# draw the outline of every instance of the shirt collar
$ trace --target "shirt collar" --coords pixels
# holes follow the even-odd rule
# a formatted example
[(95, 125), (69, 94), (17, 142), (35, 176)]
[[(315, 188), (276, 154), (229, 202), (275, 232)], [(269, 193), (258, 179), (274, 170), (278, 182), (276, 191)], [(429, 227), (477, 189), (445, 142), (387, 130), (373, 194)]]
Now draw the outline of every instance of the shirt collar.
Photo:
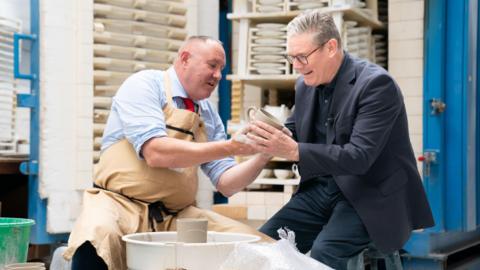
[(347, 57), (347, 55), (345, 51), (344, 52), (344, 56), (341, 64), (338, 70), (333, 79), (330, 83), (324, 85), (320, 85), (319, 88), (322, 89), (329, 89), (333, 91), (334, 90), (337, 82), (338, 74), (342, 73), (345, 66), (346, 61)]
[(185, 90), (181, 84), (175, 71), (172, 65), (167, 71), (172, 83), (171, 82), (172, 90), (171, 88), (172, 93), (172, 97), (178, 97), (187, 98), (188, 96)]
[[(187, 98), (188, 96), (184, 88), (180, 82), (177, 74), (173, 66), (171, 66), (167, 71), (172, 83), (172, 90), (171, 88), (172, 94), (172, 98), (177, 97), (183, 98)], [(203, 107), (204, 105), (202, 101), (194, 101), (195, 104), (199, 106), (199, 108), (203, 110), (204, 109)]]

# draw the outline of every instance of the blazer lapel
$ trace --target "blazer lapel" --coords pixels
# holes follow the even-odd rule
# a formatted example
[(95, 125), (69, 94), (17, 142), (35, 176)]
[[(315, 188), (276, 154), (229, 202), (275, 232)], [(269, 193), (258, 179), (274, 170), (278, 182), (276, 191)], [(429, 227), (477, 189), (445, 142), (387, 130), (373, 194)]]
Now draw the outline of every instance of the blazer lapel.
[(335, 126), (337, 123), (338, 116), (341, 112), (345, 101), (347, 96), (352, 88), (356, 78), (355, 69), (355, 65), (352, 64), (352, 60), (349, 55), (346, 51), (344, 55), (345, 59), (345, 62), (343, 66), (339, 71), (338, 76), (333, 93), (332, 101), (331, 106), (329, 110), (329, 115), (333, 116), (335, 120), (332, 124), (327, 126), (327, 133), (326, 144), (332, 144), (334, 140), (335, 136)]

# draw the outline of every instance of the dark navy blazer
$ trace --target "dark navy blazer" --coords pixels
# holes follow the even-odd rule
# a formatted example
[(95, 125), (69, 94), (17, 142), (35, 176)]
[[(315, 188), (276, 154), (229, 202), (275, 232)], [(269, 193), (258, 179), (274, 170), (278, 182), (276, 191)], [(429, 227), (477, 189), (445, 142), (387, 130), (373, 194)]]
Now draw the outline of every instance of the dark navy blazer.
[(296, 82), (295, 111), (285, 124), (294, 134), (294, 138), (299, 142), (299, 170), (303, 182), (319, 176), (332, 175), (344, 195), (358, 213), (375, 245), (381, 252), (389, 252), (401, 248), (408, 239), (412, 230), (433, 226), (434, 222), (429, 204), (416, 166), (416, 162), (409, 138), (406, 110), (400, 89), (389, 74), (379, 66), (352, 57), (346, 52), (345, 66), (338, 75), (329, 114), (335, 120), (328, 126), (326, 144), (310, 144), (315, 128), (316, 101), (314, 97), (315, 87), (306, 86), (301, 76)]

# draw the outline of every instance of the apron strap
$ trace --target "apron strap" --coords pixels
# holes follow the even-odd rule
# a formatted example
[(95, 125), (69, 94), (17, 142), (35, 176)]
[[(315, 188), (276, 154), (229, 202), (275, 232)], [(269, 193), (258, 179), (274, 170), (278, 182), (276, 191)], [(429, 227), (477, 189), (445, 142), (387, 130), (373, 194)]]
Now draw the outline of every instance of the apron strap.
[(171, 86), (171, 82), (170, 78), (168, 74), (168, 71), (164, 71), (163, 81), (164, 83), (164, 89), (166, 96), (168, 105), (169, 104), (173, 104), (172, 101), (173, 101), (172, 97)]
[(172, 211), (166, 207), (162, 201), (158, 201), (151, 203), (141, 200), (130, 197), (118, 192), (112, 191), (103, 187), (100, 186), (94, 183), (93, 187), (99, 189), (117, 194), (122, 196), (132, 201), (138, 201), (144, 203), (148, 205), (148, 214), (151, 227), (153, 231), (155, 231), (154, 220), (158, 223), (162, 223), (164, 221), (164, 217), (171, 216), (175, 217), (176, 215), (177, 217), (178, 212), (174, 211)]
[[(164, 89), (166, 96), (168, 105), (169, 104), (173, 104), (172, 90), (171, 85), (171, 80), (168, 74), (168, 70), (166, 71), (164, 71), (163, 78), (163, 83)], [(194, 103), (195, 108), (198, 108), (198, 112), (196, 109), (194, 113), (200, 116), (201, 114), (200, 105), (196, 103)]]

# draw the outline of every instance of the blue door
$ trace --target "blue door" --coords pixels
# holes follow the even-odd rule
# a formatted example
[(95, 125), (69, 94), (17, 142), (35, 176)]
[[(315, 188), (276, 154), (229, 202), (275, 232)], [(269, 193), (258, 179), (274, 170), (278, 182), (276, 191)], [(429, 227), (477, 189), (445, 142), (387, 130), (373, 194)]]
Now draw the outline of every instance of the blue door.
[(424, 100), (423, 105), (424, 136), (423, 175), (424, 184), (435, 219), (435, 226), (426, 230), (414, 233), (405, 247), (411, 257), (407, 262), (407, 269), (414, 269), (424, 262), (425, 269), (444, 269), (448, 256), (467, 247), (480, 239), (480, 150), (480, 105), (480, 99), (477, 86), (478, 68), (478, 0), (463, 1), (453, 0), (425, 0), (426, 17), (425, 22)]

